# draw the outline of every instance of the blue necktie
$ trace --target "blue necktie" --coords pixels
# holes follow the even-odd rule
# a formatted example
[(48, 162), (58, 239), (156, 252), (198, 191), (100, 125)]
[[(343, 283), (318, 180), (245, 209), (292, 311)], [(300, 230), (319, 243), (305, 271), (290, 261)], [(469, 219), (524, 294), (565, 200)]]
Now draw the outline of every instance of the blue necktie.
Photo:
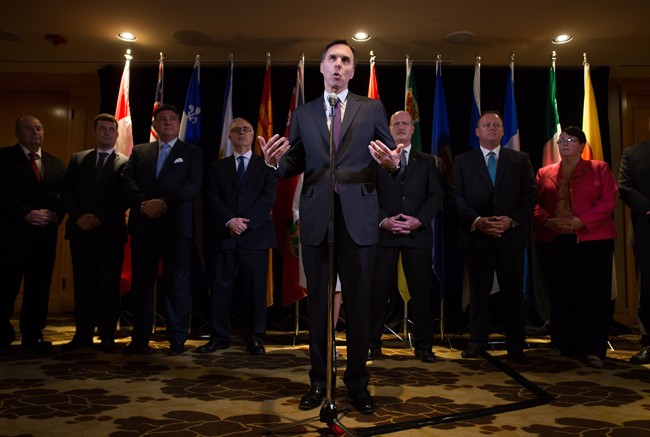
[(491, 180), (493, 184), (494, 185), (496, 177), (496, 167), (497, 165), (496, 160), (496, 156), (495, 152), (490, 151), (488, 154), (488, 160), (487, 162), (488, 172), (490, 176)]
[(158, 177), (160, 173), (168, 154), (170, 149), (170, 145), (168, 144), (163, 144), (160, 149), (158, 158), (157, 162), (156, 173), (156, 177)]
[(243, 156), (239, 156), (238, 158), (239, 164), (237, 168), (237, 174), (239, 178), (240, 182), (243, 181), (245, 173), (245, 162), (244, 164), (245, 157)]

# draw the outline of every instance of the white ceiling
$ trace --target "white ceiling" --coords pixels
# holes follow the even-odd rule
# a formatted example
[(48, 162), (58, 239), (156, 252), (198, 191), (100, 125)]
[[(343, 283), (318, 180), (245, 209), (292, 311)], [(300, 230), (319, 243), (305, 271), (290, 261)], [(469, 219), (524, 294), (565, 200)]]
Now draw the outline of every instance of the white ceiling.
[[(236, 62), (263, 62), (268, 51), (273, 63), (296, 62), (301, 52), (305, 53), (307, 62), (317, 62), (323, 45), (335, 38), (349, 38), (355, 30), (364, 30), (373, 36), (369, 42), (355, 43), (360, 63), (367, 62), (370, 50), (374, 51), (378, 64), (403, 62), (407, 53), (416, 63), (425, 62), (432, 63), (438, 53), (451, 65), (472, 65), (476, 56), (481, 55), (482, 65), (506, 65), (510, 53), (515, 53), (516, 65), (549, 66), (552, 51), (557, 50), (557, 66), (580, 66), (585, 51), (592, 66), (611, 65), (611, 76), (650, 77), (650, 0), (551, 0), (541, 1), (519, 0), (234, 0), (152, 1), (148, 0), (114, 1), (80, 0), (23, 0), (4, 3), (0, 17), (0, 71), (93, 72), (105, 64), (122, 64), (125, 50), (131, 48), (135, 63), (157, 63), (160, 51), (164, 51), (168, 63), (193, 63), (196, 52), (201, 52), (203, 63), (225, 63), (230, 53), (234, 54)], [(473, 41), (454, 45), (446, 41), (447, 34), (464, 30), (474, 34)], [(177, 32), (206, 38), (201, 44), (180, 43), (173, 35)], [(557, 33), (572, 33), (575, 39), (567, 45), (554, 45), (549, 41)], [(135, 44), (116, 40), (116, 32), (131, 31), (139, 37)], [(55, 45), (46, 41), (45, 34), (60, 34), (68, 43)], [(9, 41), (14, 33), (20, 40)]]

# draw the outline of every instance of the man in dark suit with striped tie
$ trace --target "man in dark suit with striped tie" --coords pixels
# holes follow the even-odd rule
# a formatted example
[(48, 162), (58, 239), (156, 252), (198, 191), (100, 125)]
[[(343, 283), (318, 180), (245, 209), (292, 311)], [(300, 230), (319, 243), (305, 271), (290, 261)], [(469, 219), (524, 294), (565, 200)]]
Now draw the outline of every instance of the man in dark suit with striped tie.
[(180, 113), (174, 105), (163, 104), (154, 111), (154, 128), (159, 136), (159, 141), (134, 146), (132, 153), (122, 172), (122, 182), (129, 201), (130, 210), (127, 230), (131, 236), (132, 266), (132, 308), (134, 323), (131, 342), (123, 352), (127, 355), (147, 353), (154, 320), (154, 286), (157, 279), (159, 262), (162, 261), (167, 330), (170, 347), (167, 355), (174, 356), (184, 353), (190, 325), (191, 296), (190, 281), (193, 228), (193, 198), (199, 193), (203, 174), (202, 153), (198, 147), (178, 140), (180, 128)]
[(243, 118), (235, 118), (229, 126), (229, 137), (233, 145), (234, 155), (213, 162), (207, 178), (206, 207), (210, 223), (206, 257), (209, 267), (211, 298), (211, 337), (208, 343), (196, 349), (200, 353), (210, 353), (230, 347), (231, 319), (231, 308), (235, 289), (243, 302), (244, 339), (248, 352), (252, 355), (265, 355), (263, 340), (267, 323), (266, 296), (268, 260), (268, 250), (276, 244), (271, 214), (276, 195), (277, 178), (261, 157), (251, 151), (254, 138), (254, 132), (251, 124)]
[(125, 212), (127, 208), (126, 197), (121, 189), (121, 171), (129, 158), (115, 150), (115, 144), (118, 137), (118, 122), (111, 114), (99, 114), (94, 121), (94, 136), (97, 147), (73, 154), (66, 171), (64, 180), (63, 199), (69, 216), (65, 236), (70, 242), (74, 280), (75, 318), (75, 335), (70, 342), (61, 346), (61, 351), (71, 351), (92, 346), (95, 327), (101, 340), (100, 350), (112, 351), (115, 345), (114, 336), (119, 311), (120, 293), (119, 287), (126, 237)]
[(45, 152), (41, 147), (44, 140), (44, 129), (41, 122), (34, 116), (23, 116), (16, 121), (15, 132), (18, 142), (15, 146), (0, 148), (0, 353), (6, 353), (15, 336), (15, 331), (10, 321), (20, 286), (23, 281), (23, 296), (19, 327), (22, 335), (22, 347), (37, 353), (45, 352), (52, 346), (51, 342), (44, 340), (42, 330), (46, 327), (50, 288), (56, 252), (58, 225), (65, 215), (61, 199), (61, 187), (65, 169), (63, 162), (58, 158)]

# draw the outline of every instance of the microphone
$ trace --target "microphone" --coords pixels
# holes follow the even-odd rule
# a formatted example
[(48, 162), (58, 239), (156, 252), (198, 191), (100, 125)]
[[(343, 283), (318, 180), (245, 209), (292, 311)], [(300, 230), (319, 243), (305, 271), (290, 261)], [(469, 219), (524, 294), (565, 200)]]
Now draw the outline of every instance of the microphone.
[(335, 115), (335, 107), (338, 102), (338, 96), (334, 93), (332, 93), (328, 95), (328, 101), (331, 108), (331, 119), (334, 119)]
[(337, 106), (336, 105), (338, 101), (338, 97), (335, 93), (331, 93), (328, 97), (328, 101), (331, 107)]

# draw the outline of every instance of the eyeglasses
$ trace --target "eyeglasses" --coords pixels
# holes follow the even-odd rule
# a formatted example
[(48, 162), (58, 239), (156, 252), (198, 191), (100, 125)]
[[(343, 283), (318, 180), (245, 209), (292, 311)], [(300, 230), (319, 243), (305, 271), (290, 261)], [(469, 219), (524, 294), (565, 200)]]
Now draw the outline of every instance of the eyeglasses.
[(235, 127), (231, 128), (230, 132), (233, 133), (239, 134), (240, 133), (248, 133), (252, 131), (252, 128), (247, 126), (243, 126), (241, 127)]
[(570, 145), (575, 143), (578, 144), (579, 142), (580, 141), (576, 138), (561, 138), (557, 140), (558, 144), (563, 144), (565, 143)]

